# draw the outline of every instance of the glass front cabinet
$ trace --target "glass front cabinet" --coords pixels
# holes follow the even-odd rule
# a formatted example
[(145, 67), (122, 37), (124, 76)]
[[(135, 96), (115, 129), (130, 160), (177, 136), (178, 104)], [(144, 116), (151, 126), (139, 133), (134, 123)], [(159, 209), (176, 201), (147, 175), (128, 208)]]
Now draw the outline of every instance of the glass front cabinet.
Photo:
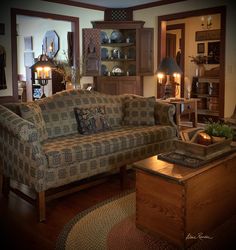
[(148, 75), (153, 75), (153, 28), (143, 28), (144, 22), (142, 21), (127, 21), (123, 22), (105, 21), (100, 21), (96, 22), (93, 22), (93, 29), (83, 29), (83, 69), (84, 75), (90, 76), (94, 76), (95, 90), (109, 94), (118, 94), (129, 93), (141, 95), (143, 94), (143, 76)]

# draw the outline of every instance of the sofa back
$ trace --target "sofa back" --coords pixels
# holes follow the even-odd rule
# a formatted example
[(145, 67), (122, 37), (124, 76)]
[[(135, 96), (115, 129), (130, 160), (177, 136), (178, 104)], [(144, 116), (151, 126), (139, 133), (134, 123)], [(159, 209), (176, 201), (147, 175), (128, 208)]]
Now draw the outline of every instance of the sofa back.
[(46, 128), (48, 134), (48, 138), (54, 138), (59, 136), (72, 134), (78, 132), (78, 128), (76, 119), (74, 111), (74, 108), (84, 108), (98, 106), (105, 106), (106, 112), (110, 126), (112, 127), (121, 126), (122, 124), (123, 114), (122, 103), (123, 103), (122, 99), (126, 98), (126, 96), (118, 95), (118, 96), (102, 94), (102, 93), (84, 90), (72, 90), (60, 92), (50, 97), (45, 98), (37, 101), (42, 111), (42, 115), (45, 122)]

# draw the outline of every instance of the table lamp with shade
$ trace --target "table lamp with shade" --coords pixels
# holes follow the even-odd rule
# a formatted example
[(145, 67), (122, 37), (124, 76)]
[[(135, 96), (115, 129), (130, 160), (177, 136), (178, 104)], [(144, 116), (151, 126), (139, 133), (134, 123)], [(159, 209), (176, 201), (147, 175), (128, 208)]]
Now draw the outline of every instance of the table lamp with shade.
[(31, 67), (31, 68), (35, 74), (34, 81), (35, 79), (35, 83), (38, 83), (41, 87), (42, 85), (42, 94), (41, 98), (47, 97), (46, 96), (44, 92), (44, 86), (48, 84), (48, 81), (52, 79), (51, 72), (52, 69), (56, 67), (55, 66), (51, 61), (47, 55), (42, 53), (38, 58), (38, 61), (34, 64)]
[(166, 79), (164, 95), (163, 99), (171, 98), (172, 94), (173, 83), (170, 78), (171, 75), (175, 77), (178, 75), (182, 74), (182, 70), (180, 68), (177, 64), (174, 58), (170, 57), (167, 57), (163, 58), (158, 68), (157, 73), (158, 78), (160, 83), (162, 84), (163, 79), (166, 74)]

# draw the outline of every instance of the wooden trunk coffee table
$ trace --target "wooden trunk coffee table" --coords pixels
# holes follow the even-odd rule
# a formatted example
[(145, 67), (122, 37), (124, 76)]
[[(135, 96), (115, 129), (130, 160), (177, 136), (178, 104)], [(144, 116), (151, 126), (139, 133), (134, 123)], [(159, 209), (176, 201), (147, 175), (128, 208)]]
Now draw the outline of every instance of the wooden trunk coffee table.
[(189, 168), (176, 164), (168, 163), (161, 160), (158, 160), (156, 156), (145, 159), (134, 164), (136, 171), (136, 226), (141, 229), (153, 235), (158, 235), (164, 237), (172, 243), (182, 248), (186, 247), (196, 241), (188, 239), (188, 236), (197, 236), (200, 234), (206, 235), (216, 227), (236, 213), (236, 153), (235, 153), (196, 169)]

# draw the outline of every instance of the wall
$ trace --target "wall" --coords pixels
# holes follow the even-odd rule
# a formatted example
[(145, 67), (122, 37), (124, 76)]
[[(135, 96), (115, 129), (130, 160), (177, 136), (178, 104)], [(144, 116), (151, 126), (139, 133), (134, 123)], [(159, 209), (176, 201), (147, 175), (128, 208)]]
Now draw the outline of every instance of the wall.
[[(5, 23), (5, 35), (0, 35), (0, 44), (4, 46), (6, 50), (7, 56), (6, 68), (7, 90), (0, 90), (0, 96), (12, 96), (12, 71), (11, 42), (11, 21), (10, 8), (16, 8), (44, 12), (63, 15), (71, 16), (79, 18), (80, 26), (80, 54), (82, 54), (82, 28), (92, 28), (91, 21), (97, 20), (103, 20), (104, 16), (103, 11), (92, 10), (88, 9), (81, 8), (60, 4), (37, 0), (20, 0), (22, 1), (14, 0), (9, 1), (7, 0), (2, 0), (0, 6), (1, 13), (0, 18), (0, 23)], [(85, 77), (82, 79), (82, 83), (91, 83), (93, 78), (89, 77)]]
[[(226, 52), (225, 59), (226, 57), (225, 80), (225, 116), (230, 116), (233, 112), (234, 107), (236, 103), (236, 86), (235, 82), (236, 76), (236, 56), (235, 58), (236, 50), (236, 28), (235, 30), (236, 17), (235, 13), (236, 5), (235, 1), (227, 0), (197, 0), (199, 1), (191, 0), (185, 1), (156, 7), (140, 10), (134, 11), (134, 20), (141, 20), (145, 21), (145, 27), (153, 27), (155, 31), (154, 40), (154, 55), (155, 62), (154, 64), (156, 70), (157, 66), (157, 30), (157, 26), (158, 16), (160, 16), (183, 12), (188, 11), (201, 9), (225, 5), (227, 7), (226, 28)], [(144, 95), (148, 96), (156, 94), (156, 83), (157, 81), (156, 76), (144, 77)], [(186, 32), (187, 38), (190, 34)]]

